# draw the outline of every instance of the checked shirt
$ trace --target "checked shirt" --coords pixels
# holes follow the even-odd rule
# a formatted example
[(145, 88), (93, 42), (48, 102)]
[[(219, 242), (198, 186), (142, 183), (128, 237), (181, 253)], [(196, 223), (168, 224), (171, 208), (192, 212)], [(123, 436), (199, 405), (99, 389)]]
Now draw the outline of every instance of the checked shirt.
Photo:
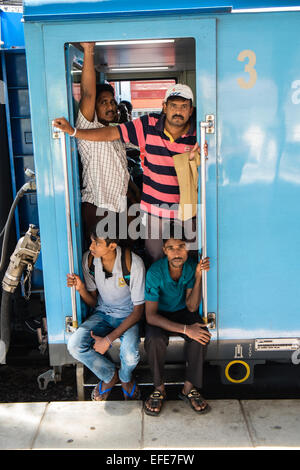
[[(116, 212), (120, 212), (125, 209), (126, 199), (129, 177), (127, 166), (127, 160), (125, 147), (123, 143), (119, 140), (112, 142), (97, 142), (77, 139), (78, 149), (81, 158), (82, 166), (82, 202), (88, 202), (98, 207), (104, 208)], [(96, 114), (93, 122), (87, 121), (79, 109), (76, 125), (77, 129), (85, 129), (106, 127), (98, 121)]]

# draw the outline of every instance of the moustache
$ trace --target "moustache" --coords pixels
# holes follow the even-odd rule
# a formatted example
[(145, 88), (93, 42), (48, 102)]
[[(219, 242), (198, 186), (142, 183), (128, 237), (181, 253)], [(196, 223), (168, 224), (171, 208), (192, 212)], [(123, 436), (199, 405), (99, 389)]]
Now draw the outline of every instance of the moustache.
[(173, 115), (173, 118), (179, 118), (184, 119), (184, 117), (180, 115)]

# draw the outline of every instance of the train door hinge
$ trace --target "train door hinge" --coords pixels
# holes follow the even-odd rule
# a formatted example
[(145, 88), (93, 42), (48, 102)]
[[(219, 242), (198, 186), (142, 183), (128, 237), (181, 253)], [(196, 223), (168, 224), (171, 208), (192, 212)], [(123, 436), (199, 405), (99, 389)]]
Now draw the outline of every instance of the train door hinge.
[(206, 128), (206, 133), (210, 134), (214, 134), (215, 132), (215, 116), (211, 114), (207, 114), (206, 117), (205, 122), (208, 124)]

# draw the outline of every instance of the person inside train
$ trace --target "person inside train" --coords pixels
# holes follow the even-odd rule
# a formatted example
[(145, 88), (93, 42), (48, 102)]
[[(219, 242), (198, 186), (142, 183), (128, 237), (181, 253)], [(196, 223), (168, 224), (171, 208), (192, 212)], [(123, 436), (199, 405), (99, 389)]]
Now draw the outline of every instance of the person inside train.
[[(130, 180), (129, 180), (127, 197), (128, 199), (128, 207), (133, 204), (139, 203), (141, 199), (141, 195), (143, 175), (143, 169), (141, 164), (139, 148), (129, 143), (125, 144), (128, 168), (130, 176)], [(118, 108), (118, 125), (132, 120), (132, 104), (128, 101), (124, 100), (119, 103)]]
[(121, 100), (119, 104), (125, 106), (127, 110), (128, 116), (128, 121), (130, 121), (132, 120), (132, 116), (133, 106), (131, 102), (127, 100)]
[[(127, 195), (128, 201), (128, 207), (133, 204), (140, 203), (141, 197), (143, 177), (143, 169), (141, 164), (140, 151), (138, 147), (131, 144), (130, 142), (125, 145), (126, 150), (128, 169), (130, 176)], [(124, 100), (119, 103), (118, 108), (118, 122), (119, 124), (127, 122), (132, 120), (132, 104), (128, 101)]]
[(202, 388), (203, 365), (207, 346), (210, 341), (210, 334), (204, 325), (198, 311), (201, 300), (201, 290), (202, 272), (210, 270), (209, 258), (204, 259), (197, 263), (195, 259), (189, 256), (188, 247), (180, 225), (171, 223), (167, 231), (163, 233), (163, 247), (164, 257), (152, 264), (146, 275), (145, 297), (146, 329), (144, 345), (153, 379), (154, 390), (145, 402), (144, 409), (146, 414), (154, 416), (159, 415), (166, 397), (164, 382), (164, 368), (166, 353), (170, 335), (175, 334), (182, 336), (185, 340), (186, 366), (186, 372), (184, 384), (179, 398), (187, 402), (195, 412), (202, 413), (209, 411), (209, 406), (198, 390)]
[[(103, 142), (78, 139), (77, 143), (82, 165), (82, 214), (85, 237), (88, 242), (91, 228), (106, 215), (106, 211), (120, 213), (127, 210), (127, 190), (130, 177), (127, 166), (127, 159), (125, 147), (121, 140), (117, 139), (113, 142)], [(76, 126), (82, 129), (104, 129), (117, 120), (117, 105), (114, 95), (114, 88), (108, 84), (96, 84), (96, 74), (94, 64), (94, 43), (80, 43), (84, 51), (84, 58), (81, 81), (81, 98)]]
[[(84, 254), (82, 262), (84, 281), (76, 274), (70, 272), (67, 276), (67, 286), (74, 287), (79, 293), (84, 302), (93, 309), (93, 313), (88, 317), (72, 335), (68, 342), (68, 350), (75, 359), (81, 362), (97, 376), (100, 381), (92, 392), (92, 399), (96, 401), (106, 401), (114, 385), (120, 381), (125, 400), (139, 399), (139, 389), (132, 376), (134, 370), (139, 361), (139, 346), (140, 338), (139, 323), (144, 311), (145, 266), (141, 258), (127, 249), (121, 247), (120, 239), (112, 237), (120, 231), (117, 220), (115, 230), (110, 238), (103, 236), (103, 230), (99, 228), (99, 222), (91, 237), (90, 250)], [(116, 338), (120, 338), (120, 366), (119, 370), (110, 358), (106, 355)]]
[(129, 115), (127, 107), (121, 102), (118, 105), (118, 117), (117, 122), (121, 124), (121, 123), (128, 122), (129, 120)]
[[(145, 249), (153, 262), (163, 256), (161, 235), (163, 219), (172, 220), (178, 218), (178, 206), (180, 199), (180, 193), (178, 180), (172, 156), (188, 152), (190, 160), (194, 158), (199, 146), (196, 140), (196, 130), (195, 121), (192, 117), (194, 113), (192, 90), (186, 85), (176, 84), (169, 88), (166, 93), (163, 104), (163, 109), (161, 114), (152, 113), (114, 127), (108, 126), (95, 129), (82, 129), (79, 125), (74, 129), (65, 118), (54, 119), (54, 125), (63, 131), (82, 140), (87, 139), (93, 142), (114, 141), (120, 141), (132, 144), (145, 149), (143, 188), (140, 207), (145, 214), (146, 224), (146, 232)], [(187, 221), (185, 225), (194, 237), (196, 233), (195, 216), (191, 221)], [(207, 155), (207, 145), (205, 151)]]

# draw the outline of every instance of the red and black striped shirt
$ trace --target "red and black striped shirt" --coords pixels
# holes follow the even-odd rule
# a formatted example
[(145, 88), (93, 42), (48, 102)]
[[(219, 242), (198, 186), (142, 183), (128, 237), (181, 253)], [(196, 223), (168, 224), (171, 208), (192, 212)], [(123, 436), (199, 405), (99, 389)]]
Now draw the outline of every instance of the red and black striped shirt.
[(132, 121), (124, 123), (118, 126), (120, 133), (121, 139), (125, 143), (131, 143), (139, 147), (145, 154), (144, 164), (143, 185), (143, 189), (141, 203), (141, 209), (148, 213), (162, 217), (172, 218), (176, 218), (180, 197), (178, 181), (173, 161), (173, 155), (187, 152), (191, 150), (196, 142), (196, 130), (192, 121), (187, 133), (174, 141), (170, 135), (165, 131), (165, 113), (144, 115)]

